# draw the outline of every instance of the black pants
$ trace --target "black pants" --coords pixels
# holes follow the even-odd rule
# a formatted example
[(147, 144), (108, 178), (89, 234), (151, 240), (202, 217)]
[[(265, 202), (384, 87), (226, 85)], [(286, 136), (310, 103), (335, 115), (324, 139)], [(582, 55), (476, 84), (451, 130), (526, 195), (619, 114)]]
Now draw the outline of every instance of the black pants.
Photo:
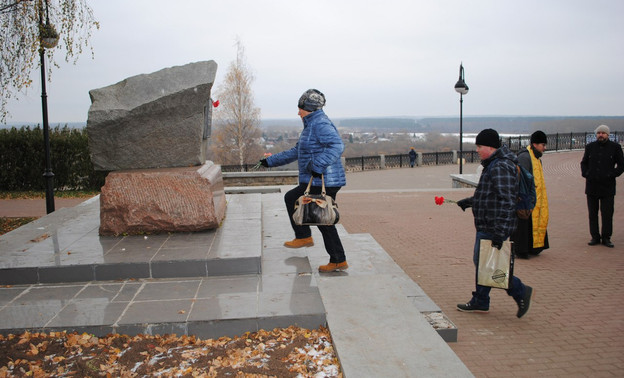
[[(330, 263), (340, 263), (346, 260), (344, 250), (335, 225), (329, 226), (317, 226), (323, 237), (324, 245), (326, 250), (330, 257)], [(304, 225), (296, 225), (292, 218), (296, 201), (306, 190), (308, 184), (301, 184), (286, 193), (284, 197), (285, 202), (289, 217), (290, 222), (297, 239), (306, 238), (311, 236), (311, 231), (310, 226)], [(326, 194), (333, 198), (335, 202), (337, 192), (340, 190), (340, 187), (326, 187)], [(311, 186), (310, 194), (321, 194), (321, 187), (318, 186)]]
[[(612, 236), (614, 207), (614, 196), (606, 196), (602, 197), (587, 195), (587, 202), (589, 217), (589, 223), (591, 238), (597, 240), (601, 240), (601, 235), (603, 239), (608, 239)], [(602, 229), (602, 233), (599, 232), (598, 211), (600, 210), (601, 215)]]

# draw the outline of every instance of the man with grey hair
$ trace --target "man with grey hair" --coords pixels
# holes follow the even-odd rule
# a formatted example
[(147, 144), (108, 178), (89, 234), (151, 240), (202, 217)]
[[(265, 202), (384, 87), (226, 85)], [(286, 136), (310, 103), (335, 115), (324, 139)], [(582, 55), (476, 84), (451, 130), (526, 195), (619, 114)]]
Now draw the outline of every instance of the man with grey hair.
[[(616, 178), (624, 172), (624, 156), (622, 148), (619, 144), (609, 140), (609, 126), (601, 125), (596, 128), (596, 141), (587, 144), (581, 163), (582, 176), (586, 179), (585, 193), (587, 197), (587, 201), (591, 239), (587, 244), (593, 246), (601, 243), (610, 248), (615, 247), (611, 240), (613, 228), (614, 198), (616, 191)], [(602, 233), (599, 229), (598, 212), (601, 212)]]

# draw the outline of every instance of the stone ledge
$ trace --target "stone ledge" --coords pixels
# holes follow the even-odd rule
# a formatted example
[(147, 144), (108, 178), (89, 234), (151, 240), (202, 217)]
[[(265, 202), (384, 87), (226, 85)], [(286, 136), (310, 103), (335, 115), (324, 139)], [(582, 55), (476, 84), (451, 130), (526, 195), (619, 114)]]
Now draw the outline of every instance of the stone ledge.
[(451, 174), (450, 176), (452, 180), (452, 188), (476, 188), (479, 180), (480, 174)]
[(296, 185), (298, 182), (298, 171), (262, 171), (260, 172), (224, 172), (222, 173), (224, 185), (230, 187), (260, 186), (289, 185)]
[(232, 187), (225, 187), (225, 194), (242, 194), (259, 193), (263, 194), (268, 193), (277, 193), (281, 192), (280, 186), (236, 186)]
[(318, 282), (319, 289), (327, 314), (327, 321), (343, 372), (345, 377), (413, 376), (417, 373), (422, 376), (459, 377), (473, 377), (471, 373), (448, 345), (444, 337), (434, 330), (424, 315), (416, 308), (396, 285), (395, 277), (385, 274), (376, 274), (372, 277), (367, 275), (357, 276), (337, 276), (321, 275)]
[(298, 171), (253, 171), (251, 172), (222, 172), (223, 178), (232, 177), (269, 177), (273, 176), (280, 177), (298, 177)]

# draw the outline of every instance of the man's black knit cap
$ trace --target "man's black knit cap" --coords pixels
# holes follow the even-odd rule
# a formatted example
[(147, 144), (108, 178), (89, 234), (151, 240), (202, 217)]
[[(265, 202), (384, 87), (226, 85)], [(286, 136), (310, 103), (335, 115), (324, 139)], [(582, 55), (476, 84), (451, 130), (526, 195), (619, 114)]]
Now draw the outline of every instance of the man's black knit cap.
[(476, 145), (492, 147), (498, 149), (501, 145), (499, 135), (496, 130), (492, 129), (484, 129), (477, 135), (475, 143)]

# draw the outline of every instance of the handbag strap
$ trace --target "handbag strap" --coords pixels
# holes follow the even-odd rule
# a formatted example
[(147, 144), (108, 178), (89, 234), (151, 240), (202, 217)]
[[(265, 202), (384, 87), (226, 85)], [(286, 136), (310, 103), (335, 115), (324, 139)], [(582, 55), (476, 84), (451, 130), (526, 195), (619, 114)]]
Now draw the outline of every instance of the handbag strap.
[(305, 196), (309, 195), (311, 187), (314, 177), (311, 177), (306, 189), (304, 193)]
[[(309, 195), (311, 187), (314, 178), (313, 175), (310, 179), (310, 180), (304, 193), (305, 196)], [(321, 193), (324, 197), (326, 195), (326, 191), (324, 181), (324, 176), (325, 175), (321, 174), (322, 186), (322, 191)]]

